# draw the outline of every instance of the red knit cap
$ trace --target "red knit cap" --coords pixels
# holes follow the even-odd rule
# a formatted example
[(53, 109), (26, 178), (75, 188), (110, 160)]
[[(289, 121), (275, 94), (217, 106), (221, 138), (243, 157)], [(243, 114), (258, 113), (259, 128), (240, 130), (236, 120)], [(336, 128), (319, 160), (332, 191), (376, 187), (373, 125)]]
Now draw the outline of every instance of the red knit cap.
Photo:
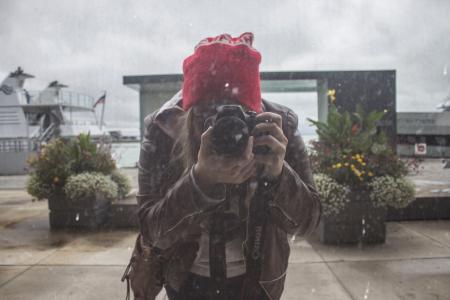
[(236, 38), (232, 38), (229, 34), (223, 34), (216, 37), (210, 37), (203, 40), (195, 48), (194, 54), (188, 57), (184, 60), (183, 67), (184, 81), (183, 82), (183, 109), (186, 110), (199, 101), (207, 101), (213, 99), (225, 99), (235, 100), (248, 108), (257, 112), (261, 112), (261, 100), (259, 66), (261, 59), (260, 53), (252, 47), (253, 37), (252, 33), (247, 32)]

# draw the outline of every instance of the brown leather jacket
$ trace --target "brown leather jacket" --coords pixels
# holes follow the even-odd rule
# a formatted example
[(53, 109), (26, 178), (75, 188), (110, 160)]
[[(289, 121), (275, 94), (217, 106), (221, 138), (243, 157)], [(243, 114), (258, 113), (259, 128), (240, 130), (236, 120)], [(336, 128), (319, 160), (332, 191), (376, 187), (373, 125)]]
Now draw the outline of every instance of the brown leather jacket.
[[(153, 299), (159, 292), (164, 281), (177, 290), (189, 271), (198, 250), (197, 239), (200, 233), (199, 224), (213, 204), (193, 183), (193, 178), (188, 174), (183, 175), (179, 166), (170, 163), (173, 143), (182, 126), (178, 118), (184, 113), (178, 104), (180, 99), (177, 95), (159, 110), (145, 118), (145, 131), (139, 159), (139, 191), (137, 196), (139, 207), (139, 217), (141, 229), (133, 255), (129, 276), (135, 299)], [(287, 234), (306, 235), (313, 231), (318, 224), (321, 212), (320, 200), (316, 190), (305, 145), (297, 128), (298, 122), (296, 114), (291, 110), (283, 106), (263, 100), (263, 110), (280, 114), (283, 120), (283, 130), (288, 140), (284, 166), (278, 188), (269, 203), (270, 218), (267, 225), (263, 251), (269, 259), (264, 261), (261, 271), (260, 284), (271, 299), (280, 299), (283, 290), (290, 251)]]

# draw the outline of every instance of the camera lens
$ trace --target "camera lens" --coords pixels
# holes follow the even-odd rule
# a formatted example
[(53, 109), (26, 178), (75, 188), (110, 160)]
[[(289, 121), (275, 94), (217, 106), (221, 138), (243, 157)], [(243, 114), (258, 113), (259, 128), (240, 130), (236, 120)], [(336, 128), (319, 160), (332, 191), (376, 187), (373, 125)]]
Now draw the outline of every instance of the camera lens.
[(227, 116), (217, 120), (213, 127), (212, 136), (212, 143), (215, 150), (217, 154), (222, 155), (232, 156), (236, 157), (241, 155), (244, 151), (247, 145), (249, 137), (249, 129), (245, 121), (237, 117), (233, 116)]

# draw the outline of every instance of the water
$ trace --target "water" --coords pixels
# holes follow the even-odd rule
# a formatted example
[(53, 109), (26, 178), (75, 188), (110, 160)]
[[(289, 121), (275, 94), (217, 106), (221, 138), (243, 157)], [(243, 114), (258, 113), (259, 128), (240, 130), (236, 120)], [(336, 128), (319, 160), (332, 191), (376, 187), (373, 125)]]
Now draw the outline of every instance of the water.
[(139, 158), (140, 146), (140, 142), (135, 142), (131, 143), (114, 143), (111, 145), (111, 149), (113, 157), (116, 161), (118, 168), (132, 168), (137, 167), (137, 163)]

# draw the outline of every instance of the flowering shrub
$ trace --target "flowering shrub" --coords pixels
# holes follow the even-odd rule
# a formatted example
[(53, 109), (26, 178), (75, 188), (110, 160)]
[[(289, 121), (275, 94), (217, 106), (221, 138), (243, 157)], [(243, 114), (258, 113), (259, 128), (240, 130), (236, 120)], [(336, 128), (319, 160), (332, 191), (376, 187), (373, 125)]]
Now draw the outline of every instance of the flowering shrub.
[[(76, 139), (68, 141), (60, 139), (55, 139), (46, 145), (42, 146), (37, 155), (29, 160), (29, 164), (31, 169), (27, 186), (28, 193), (40, 200), (47, 199), (52, 195), (58, 194), (62, 195), (66, 192), (64, 188), (69, 176), (87, 172), (98, 172), (109, 176), (116, 168), (115, 163), (111, 155), (110, 148), (106, 145), (97, 145), (92, 142), (89, 135), (81, 134)], [(112, 180), (116, 179), (120, 180), (121, 192), (127, 191), (125, 181), (119, 176), (112, 176)]]
[(403, 208), (409, 205), (415, 198), (415, 188), (412, 182), (411, 182), (405, 178), (395, 178), (391, 176), (381, 176), (374, 179), (368, 184), (371, 190), (370, 194), (370, 198), (376, 206), (380, 207), (384, 207), (391, 206), (395, 208)]
[(107, 145), (103, 144), (97, 145), (92, 142), (89, 135), (81, 134), (74, 140), (67, 143), (70, 150), (70, 168), (73, 174), (76, 174), (84, 172), (100, 172), (104, 174), (110, 174), (115, 168), (115, 163), (112, 158), (110, 150)]
[(312, 150), (311, 159), (313, 167), (315, 171), (327, 174), (342, 184), (355, 187), (364, 185), (376, 176), (390, 175), (396, 177), (404, 176), (408, 172), (405, 165), (388, 146), (385, 134), (377, 129), (376, 125), (384, 115), (384, 112), (373, 112), (366, 114), (361, 107), (357, 107), (357, 112), (351, 114), (347, 112), (340, 113), (334, 104), (331, 104), (327, 118), (327, 122), (321, 122), (309, 119), (310, 122), (317, 127), (316, 131), (319, 137), (319, 141), (312, 141)]
[(40, 200), (43, 199), (48, 199), (51, 194), (61, 193), (68, 177), (70, 176), (71, 172), (68, 162), (70, 161), (70, 150), (68, 144), (59, 139), (57, 139), (46, 145), (43, 145), (37, 155), (28, 161), (32, 170), (28, 179), (27, 188), (28, 193)]
[(336, 182), (337, 181), (325, 174), (319, 174), (314, 174), (314, 179), (321, 199), (322, 209), (322, 213), (326, 216), (334, 215), (339, 213), (345, 206), (349, 199), (348, 195), (349, 189), (342, 185)]
[(92, 172), (86, 172), (79, 174), (70, 176), (64, 188), (64, 192), (70, 200), (78, 202), (78, 201), (95, 200), (97, 195), (99, 194), (111, 201), (117, 199), (118, 193), (118, 188), (116, 183), (112, 181), (111, 177), (100, 173)]
[(37, 176), (29, 176), (26, 185), (28, 194), (32, 195), (38, 199), (45, 199), (47, 198), (53, 193), (54, 187), (52, 184), (49, 184), (40, 180)]
[(112, 180), (117, 184), (118, 190), (118, 198), (122, 199), (129, 193), (131, 189), (131, 185), (129, 177), (118, 170), (117, 169), (112, 171), (111, 175), (110, 175)]
[[(313, 170), (318, 173), (324, 174), (335, 181), (339, 185), (347, 187), (351, 190), (369, 190), (376, 187), (377, 191), (373, 193), (371, 197), (372, 201), (380, 201), (387, 205), (398, 207), (405, 205), (414, 199), (414, 190), (403, 178), (408, 172), (408, 166), (398, 158), (387, 142), (385, 134), (377, 126), (386, 112), (375, 112), (365, 113), (361, 106), (357, 106), (356, 112), (339, 112), (335, 104), (336, 99), (334, 93), (328, 93), (330, 100), (329, 110), (326, 122), (309, 120), (316, 128), (319, 139), (311, 142), (312, 147), (310, 157)], [(378, 184), (378, 178), (391, 178), (396, 185), (388, 185)], [(391, 192), (395, 193), (389, 197), (385, 195)], [(378, 196), (384, 198), (375, 200)], [(329, 211), (337, 214), (336, 210)]]

